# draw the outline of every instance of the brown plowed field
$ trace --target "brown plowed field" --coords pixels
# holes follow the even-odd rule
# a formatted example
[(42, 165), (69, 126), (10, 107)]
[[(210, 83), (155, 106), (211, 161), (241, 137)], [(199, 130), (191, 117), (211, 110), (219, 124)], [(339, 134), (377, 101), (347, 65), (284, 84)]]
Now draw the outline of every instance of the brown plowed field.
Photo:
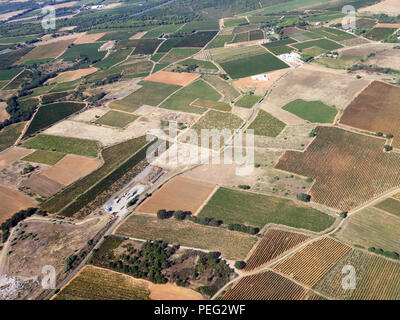
[(168, 182), (158, 190), (150, 197), (145, 200), (141, 205), (137, 207), (135, 211), (145, 213), (151, 213), (156, 214), (158, 210), (162, 209), (171, 210), (176, 210), (191, 211), (194, 215), (202, 205), (209, 197), (216, 187), (216, 185), (204, 182), (194, 180), (178, 176)]
[(19, 191), (14, 189), (9, 188), (5, 186), (0, 186), (0, 203), (2, 204), (0, 207), (0, 224), (12, 216), (12, 215), (20, 210), (36, 206), (37, 202), (33, 199)]
[(290, 151), (285, 152), (276, 165), (275, 168), (315, 179), (310, 191), (312, 201), (323, 204), (329, 207), (347, 211), (353, 209), (395, 187), (400, 186), (400, 154), (393, 152), (384, 152), (383, 147), (386, 140), (351, 132), (334, 127), (317, 127), (314, 132), (318, 135), (304, 152)]
[(398, 148), (400, 147), (400, 109), (399, 105), (400, 97), (400, 87), (393, 86), (379, 81), (374, 81), (357, 97), (352, 102), (345, 110), (339, 123), (373, 132), (393, 133), (394, 137), (392, 145)]
[(267, 271), (265, 272), (247, 276), (241, 279), (223, 295), (222, 300), (300, 300), (304, 298), (306, 294), (306, 289), (284, 277), (271, 271)]
[(309, 238), (308, 236), (301, 234), (290, 232), (280, 230), (270, 229), (265, 234), (261, 241), (256, 248), (247, 261), (246, 266), (243, 270), (246, 271), (251, 271), (260, 267), (264, 265), (278, 257), (288, 250), (297, 246)]
[(331, 238), (325, 237), (308, 245), (277, 264), (274, 268), (274, 270), (287, 275), (294, 279), (311, 287), (317, 283), (345, 254), (351, 250), (352, 248)]
[(33, 175), (27, 179), (22, 182), (21, 185), (28, 188), (33, 192), (43, 197), (48, 197), (54, 194), (60, 190), (65, 186), (53, 180), (52, 180), (45, 176), (41, 174), (35, 174), (37, 175)]
[(103, 37), (105, 33), (97, 33), (93, 34), (86, 34), (82, 36), (81, 36), (74, 41), (74, 44), (81, 44), (92, 43), (96, 41), (102, 37)]
[(81, 156), (68, 154), (57, 163), (57, 164), (43, 172), (46, 177), (59, 183), (66, 186), (85, 176), (101, 166), (100, 160)]
[(199, 78), (199, 74), (194, 74), (182, 72), (180, 73), (163, 71), (159, 71), (159, 72), (145, 78), (144, 80), (147, 81), (157, 82), (181, 86), (185, 86), (191, 83), (198, 78)]

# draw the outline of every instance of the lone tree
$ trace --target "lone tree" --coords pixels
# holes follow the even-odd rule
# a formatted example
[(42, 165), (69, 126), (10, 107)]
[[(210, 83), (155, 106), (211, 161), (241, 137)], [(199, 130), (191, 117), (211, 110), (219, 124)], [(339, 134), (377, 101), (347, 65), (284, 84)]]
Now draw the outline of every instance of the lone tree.
[(311, 198), (311, 196), (305, 193), (299, 193), (301, 194), (297, 194), (297, 196), (296, 196), (298, 200), (305, 202), (309, 202)]
[(381, 132), (376, 132), (376, 136), (383, 136), (383, 133)]
[(345, 211), (343, 211), (339, 213), (339, 216), (342, 218), (346, 218), (348, 213)]
[(393, 135), (391, 133), (387, 133), (386, 136), (387, 139), (392, 139), (393, 137)]
[(393, 149), (392, 146), (388, 145), (385, 145), (384, 148), (385, 151), (388, 152), (392, 150)]
[(236, 261), (235, 264), (235, 268), (239, 269), (239, 270), (244, 268), (246, 265), (247, 264), (243, 261)]

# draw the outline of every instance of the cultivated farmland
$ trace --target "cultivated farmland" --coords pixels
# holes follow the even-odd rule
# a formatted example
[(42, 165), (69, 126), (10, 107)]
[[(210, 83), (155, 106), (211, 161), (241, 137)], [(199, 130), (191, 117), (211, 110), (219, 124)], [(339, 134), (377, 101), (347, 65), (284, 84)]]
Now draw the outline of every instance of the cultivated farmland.
[(257, 240), (257, 237), (248, 234), (232, 231), (222, 228), (205, 226), (189, 221), (179, 221), (173, 218), (161, 220), (153, 216), (141, 214), (133, 214), (124, 223), (119, 226), (115, 233), (136, 238), (150, 240), (163, 240), (173, 244), (179, 244), (183, 246), (198, 248), (220, 252), (224, 258), (231, 259), (244, 259)]
[(310, 190), (311, 200), (325, 205), (329, 207), (347, 211), (352, 209), (392, 188), (400, 185), (400, 178), (398, 174), (400, 163), (400, 154), (383, 152), (384, 140), (361, 134), (354, 133), (333, 127), (317, 127), (314, 131), (316, 137), (304, 152), (286, 151), (274, 168), (312, 178), (316, 181)]
[(392, 198), (388, 198), (374, 206), (376, 208), (383, 210), (387, 212), (395, 215), (400, 217), (400, 201), (397, 200)]
[(180, 73), (171, 72), (163, 71), (159, 71), (144, 79), (146, 81), (162, 83), (171, 85), (180, 86), (185, 86), (189, 84), (198, 78), (199, 76), (195, 74), (182, 72)]
[[(389, 261), (380, 257), (357, 250), (354, 250), (343, 259), (328, 273), (316, 284), (315, 289), (336, 299), (365, 300), (396, 300), (400, 299), (399, 282), (400, 284), (400, 264), (395, 262)], [(345, 265), (350, 265), (355, 268), (356, 282), (356, 287), (352, 290), (344, 290), (342, 286), (343, 276), (342, 270)]]
[(285, 128), (285, 124), (268, 113), (260, 109), (257, 116), (247, 129), (253, 129), (255, 135), (266, 136), (271, 137), (275, 137)]
[(130, 123), (134, 121), (139, 117), (137, 116), (123, 112), (113, 111), (109, 111), (95, 122), (95, 123), (114, 127), (124, 128), (125, 127)]
[(352, 249), (348, 246), (330, 238), (325, 237), (308, 245), (282, 261), (275, 265), (273, 269), (279, 272), (287, 275), (295, 280), (311, 287), (315, 285), (343, 256)]
[(246, 262), (244, 270), (248, 272), (261, 267), (271, 261), (277, 258), (289, 250), (299, 245), (306, 240), (310, 238), (303, 234), (296, 233), (274, 229), (268, 229), (262, 239)]
[(300, 228), (318, 232), (326, 229), (333, 223), (335, 219), (319, 211), (294, 202), (290, 200), (248, 192), (243, 192), (220, 187), (199, 214), (199, 217), (206, 217), (219, 219), (228, 224), (233, 223), (245, 224), (261, 228), (268, 223), (282, 224), (296, 228)]
[(284, 110), (288, 111), (305, 120), (315, 123), (332, 123), (338, 111), (334, 108), (327, 105), (319, 101), (306, 101), (299, 99), (291, 102), (283, 107)]
[(366, 89), (361, 92), (345, 110), (340, 120), (340, 123), (357, 128), (375, 133), (379, 131), (385, 134), (390, 133), (394, 135), (392, 146), (400, 149), (400, 128), (397, 124), (400, 120), (400, 111), (397, 102), (400, 101), (400, 88), (382, 82), (374, 81)]
[(241, 279), (223, 295), (222, 300), (302, 300), (306, 294), (306, 289), (286, 278), (272, 271), (267, 271), (262, 273), (258, 273), (253, 275), (247, 276)]
[[(162, 209), (171, 210), (178, 210), (189, 211), (193, 214), (196, 214), (203, 204), (212, 193), (216, 187), (214, 184), (202, 182), (178, 176), (169, 181), (136, 208), (135, 211), (140, 212), (156, 214), (158, 210)], [(179, 197), (174, 196), (179, 193)]]

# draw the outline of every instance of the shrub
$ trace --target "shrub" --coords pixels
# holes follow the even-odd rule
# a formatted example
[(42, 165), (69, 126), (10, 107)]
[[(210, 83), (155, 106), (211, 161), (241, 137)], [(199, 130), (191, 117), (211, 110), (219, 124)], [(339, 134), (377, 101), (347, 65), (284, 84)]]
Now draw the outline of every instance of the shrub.
[(167, 219), (171, 217), (173, 213), (174, 212), (168, 211), (165, 210), (165, 209), (162, 209), (158, 210), (157, 214), (157, 218), (160, 219)]
[(341, 218), (346, 218), (347, 216), (347, 212), (343, 211), (344, 212), (340, 212), (339, 215)]
[(391, 133), (387, 133), (386, 136), (387, 139), (392, 139), (393, 137), (393, 135)]
[(383, 136), (383, 133), (381, 132), (376, 132), (376, 136)]
[(235, 268), (240, 270), (244, 268), (246, 265), (247, 264), (243, 261), (236, 261), (235, 264)]
[(311, 198), (311, 196), (305, 193), (299, 193), (301, 194), (297, 194), (296, 198), (301, 201), (305, 202), (309, 202)]
[(249, 190), (251, 187), (248, 185), (238, 185), (238, 188), (246, 190)]
[(392, 150), (393, 149), (392, 146), (388, 145), (385, 145), (384, 148), (385, 151), (388, 152)]
[(229, 230), (237, 231), (246, 233), (251, 234), (256, 234), (259, 232), (259, 228), (248, 226), (241, 224), (229, 224), (228, 227)]
[(184, 220), (186, 217), (186, 213), (181, 210), (178, 210), (174, 212), (173, 217), (178, 220)]

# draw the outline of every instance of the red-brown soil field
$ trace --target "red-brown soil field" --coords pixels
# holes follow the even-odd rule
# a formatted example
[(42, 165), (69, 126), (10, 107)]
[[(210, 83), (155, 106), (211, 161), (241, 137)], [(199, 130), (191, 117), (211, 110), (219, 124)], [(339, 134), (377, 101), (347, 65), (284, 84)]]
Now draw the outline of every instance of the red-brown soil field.
[(331, 238), (326, 237), (313, 242), (277, 264), (274, 268), (276, 271), (286, 275), (302, 283), (311, 287), (317, 283), (345, 254), (351, 250), (352, 248)]
[(189, 84), (195, 80), (200, 76), (196, 74), (187, 73), (183, 72), (180, 73), (163, 71), (160, 71), (144, 79), (146, 81), (158, 82), (168, 84), (176, 85), (181, 86), (185, 86)]
[(267, 271), (262, 273), (258, 273), (253, 275), (247, 276), (241, 279), (222, 296), (222, 300), (300, 300), (304, 298), (306, 294), (306, 289), (284, 277), (271, 271)]
[(382, 151), (386, 140), (370, 136), (351, 132), (335, 127), (317, 127), (314, 131), (317, 136), (304, 152), (290, 151), (285, 152), (276, 165), (275, 168), (307, 177), (313, 178), (314, 182), (309, 192), (312, 201), (341, 210), (348, 211), (387, 191), (400, 186), (400, 153)]
[(375, 133), (379, 131), (385, 134), (390, 133), (394, 135), (392, 146), (398, 148), (400, 147), (400, 107), (399, 103), (400, 99), (400, 87), (393, 86), (379, 81), (374, 81), (364, 90), (363, 90), (359, 96), (355, 98), (345, 110), (340, 120), (340, 123), (346, 125)]
[(246, 267), (242, 270), (247, 271), (251, 271), (260, 267), (280, 256), (285, 252), (297, 246), (309, 238), (308, 236), (301, 234), (285, 231), (273, 229), (269, 229), (265, 234), (260, 242), (250, 256), (246, 263)]
[(24, 194), (18, 190), (12, 189), (5, 186), (0, 186), (0, 203), (3, 203), (0, 207), (0, 224), (12, 216), (12, 215), (20, 210), (36, 206), (37, 202), (35, 200)]
[(150, 197), (148, 198), (134, 210), (137, 212), (156, 214), (158, 210), (162, 209), (171, 210), (178, 210), (189, 211), (196, 214), (203, 204), (213, 192), (216, 187), (214, 184), (198, 181), (179, 176), (172, 179), (163, 186)]
[(99, 167), (101, 164), (99, 160), (82, 156), (68, 154), (57, 163), (57, 164), (43, 172), (44, 175), (50, 179), (55, 181), (63, 185), (68, 185), (85, 176)]

